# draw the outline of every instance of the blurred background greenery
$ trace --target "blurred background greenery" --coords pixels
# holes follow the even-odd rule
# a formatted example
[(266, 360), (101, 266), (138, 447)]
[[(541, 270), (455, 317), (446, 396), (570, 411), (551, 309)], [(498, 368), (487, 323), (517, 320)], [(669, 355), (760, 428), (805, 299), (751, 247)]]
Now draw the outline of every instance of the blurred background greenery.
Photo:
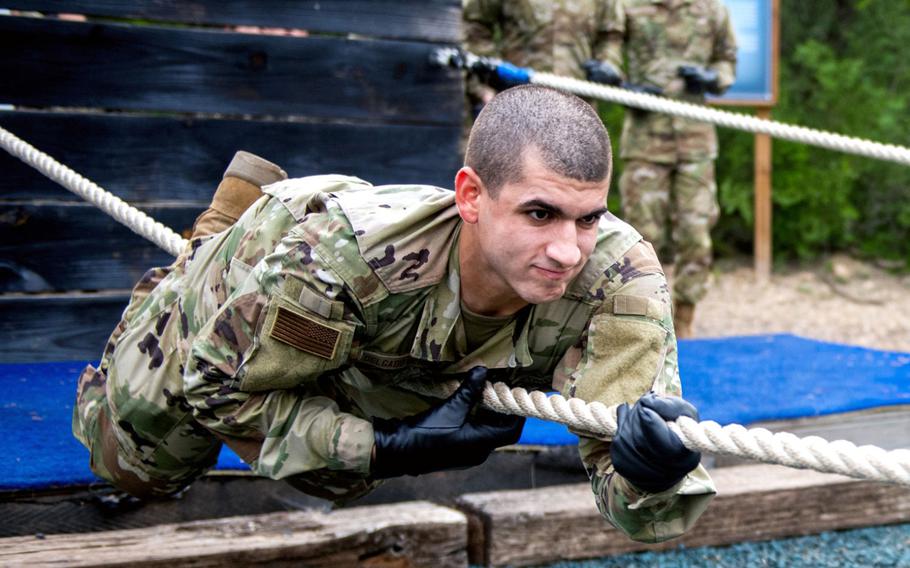
[[(892, 144), (910, 145), (910, 60), (906, 54), (910, 39), (910, 0), (780, 0), (780, 24), (779, 100), (771, 115), (776, 120)], [(910, 270), (910, 167), (779, 140), (773, 140), (773, 241), (775, 261), (816, 258), (838, 251), (889, 262), (889, 266)], [(720, 154), (716, 167), (722, 216), (713, 233), (717, 257), (752, 253), (754, 134), (719, 128)], [(601, 103), (600, 111), (614, 139), (614, 151), (621, 131), (623, 108)], [(615, 212), (621, 206), (616, 185), (623, 164), (618, 160), (610, 206)], [(734, 111), (754, 112), (750, 109), (729, 108)]]

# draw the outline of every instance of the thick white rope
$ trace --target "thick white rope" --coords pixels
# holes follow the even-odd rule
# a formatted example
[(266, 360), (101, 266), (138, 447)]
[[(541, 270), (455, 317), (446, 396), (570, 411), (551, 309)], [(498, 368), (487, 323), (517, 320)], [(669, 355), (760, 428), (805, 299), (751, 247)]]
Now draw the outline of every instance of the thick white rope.
[(580, 96), (599, 99), (645, 110), (677, 116), (744, 131), (769, 135), (776, 138), (906, 165), (910, 165), (910, 148), (871, 141), (778, 122), (690, 103), (683, 102), (653, 95), (633, 92), (629, 90), (535, 71), (530, 77), (531, 83), (570, 92)]
[[(837, 473), (860, 479), (868, 479), (910, 486), (910, 450), (887, 451), (875, 446), (857, 446), (845, 440), (830, 442), (816, 436), (801, 438), (787, 432), (773, 433), (763, 428), (746, 428), (738, 424), (723, 426), (711, 420), (697, 421), (683, 417), (670, 423), (670, 428), (690, 450), (747, 458), (753, 460), (830, 473)], [(560, 395), (547, 395), (538, 391), (529, 393), (521, 388), (510, 388), (503, 383), (488, 384), (484, 394), (484, 404), (499, 412), (539, 418), (564, 424), (576, 431), (593, 434), (596, 438), (611, 438), (616, 432), (616, 407), (608, 407), (598, 402), (585, 403), (578, 399), (566, 399)]]
[[(830, 442), (815, 436), (802, 438), (787, 432), (774, 433), (762, 428), (747, 429), (737, 424), (723, 426), (713, 421), (696, 421), (685, 417), (669, 423), (671, 429), (690, 450), (741, 457), (757, 461), (844, 475), (856, 478), (893, 483), (910, 486), (910, 450), (904, 449), (889, 451), (870, 445), (858, 447), (849, 441), (841, 440)], [(567, 425), (575, 431), (603, 439), (611, 438), (617, 431), (616, 406), (608, 407), (598, 402), (587, 403), (577, 398), (567, 399), (558, 394), (548, 395), (540, 391), (527, 392), (524, 388), (511, 388), (503, 383), (487, 383), (484, 393), (484, 405), (497, 412), (537, 418)], [(446, 397), (458, 387), (457, 380), (441, 384), (410, 383), (405, 387), (431, 396)]]
[(20, 139), (4, 128), (0, 127), (0, 145), (8, 152), (75, 194), (96, 206), (141, 236), (151, 241), (175, 257), (185, 248), (186, 240), (169, 228), (110, 193), (86, 178)]
[(577, 79), (514, 66), (496, 59), (482, 57), (454, 48), (440, 48), (433, 52), (430, 59), (436, 65), (452, 66), (470, 70), (475, 64), (480, 63), (487, 67), (497, 67), (497, 73), (505, 72), (513, 83), (528, 82), (557, 89), (584, 97), (597, 99), (643, 110), (676, 116), (748, 132), (766, 134), (776, 138), (906, 165), (910, 165), (910, 148), (877, 142), (759, 118), (709, 107), (704, 105), (688, 103), (659, 96)]
[[(801, 438), (789, 433), (773, 433), (761, 428), (747, 429), (740, 425), (721, 426), (713, 421), (696, 422), (686, 417), (669, 424), (687, 448), (699, 451), (743, 457), (759, 461), (846, 475), (852, 477), (910, 485), (910, 450), (887, 451), (873, 446), (858, 447), (844, 440), (830, 442), (818, 437)], [(0, 145), (10, 153), (68, 189), (88, 200), (134, 231), (175, 256), (183, 250), (187, 241), (168, 228), (0, 127)], [(537, 391), (529, 393), (523, 388), (510, 388), (502, 383), (487, 383), (484, 395), (484, 404), (497, 412), (532, 417), (562, 423), (577, 431), (608, 438), (614, 435), (617, 428), (615, 407), (609, 407), (597, 402), (588, 403), (576, 398), (570, 399)], [(430, 385), (423, 383), (408, 384), (407, 388), (424, 394), (445, 398), (459, 386), (457, 380)]]

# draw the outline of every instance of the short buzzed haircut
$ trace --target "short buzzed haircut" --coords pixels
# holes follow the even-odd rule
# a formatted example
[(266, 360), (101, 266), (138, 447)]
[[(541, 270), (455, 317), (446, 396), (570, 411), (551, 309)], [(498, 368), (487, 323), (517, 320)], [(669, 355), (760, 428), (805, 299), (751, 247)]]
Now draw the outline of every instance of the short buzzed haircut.
[(609, 136), (600, 118), (590, 105), (578, 97), (549, 88), (531, 85), (524, 85), (505, 90), (492, 99), (483, 109), (473, 125), (466, 149), (465, 164), (476, 172), (494, 198), (503, 184), (522, 181), (523, 177), (524, 152), (532, 147), (537, 150), (545, 166), (553, 172), (567, 178), (589, 182), (597, 182), (608, 178), (611, 173), (612, 155)]

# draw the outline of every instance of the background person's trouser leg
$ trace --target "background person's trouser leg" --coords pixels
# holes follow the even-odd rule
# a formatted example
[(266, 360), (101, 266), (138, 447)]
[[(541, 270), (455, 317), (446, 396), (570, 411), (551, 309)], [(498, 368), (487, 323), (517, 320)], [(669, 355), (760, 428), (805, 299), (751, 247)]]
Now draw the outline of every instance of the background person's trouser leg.
[(711, 236), (711, 230), (717, 221), (719, 212), (713, 160), (694, 162), (684, 162), (679, 165), (674, 177), (674, 218), (673, 237), (676, 253), (674, 276), (674, 297), (677, 302), (696, 304), (705, 296), (709, 284), (713, 255)]
[(619, 186), (622, 202), (622, 218), (642, 234), (645, 239), (650, 242), (659, 255), (665, 247), (670, 225), (670, 208), (671, 166), (663, 164), (659, 164), (638, 160), (631, 160), (625, 163)]

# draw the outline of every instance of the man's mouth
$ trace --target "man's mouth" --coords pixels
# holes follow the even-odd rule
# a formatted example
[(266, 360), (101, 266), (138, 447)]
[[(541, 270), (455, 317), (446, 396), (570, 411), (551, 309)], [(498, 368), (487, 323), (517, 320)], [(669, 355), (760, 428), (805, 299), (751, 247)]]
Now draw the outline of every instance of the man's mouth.
[(550, 269), (539, 266), (534, 266), (541, 275), (548, 279), (556, 281), (566, 279), (570, 275), (571, 271), (569, 270), (562, 270)]

